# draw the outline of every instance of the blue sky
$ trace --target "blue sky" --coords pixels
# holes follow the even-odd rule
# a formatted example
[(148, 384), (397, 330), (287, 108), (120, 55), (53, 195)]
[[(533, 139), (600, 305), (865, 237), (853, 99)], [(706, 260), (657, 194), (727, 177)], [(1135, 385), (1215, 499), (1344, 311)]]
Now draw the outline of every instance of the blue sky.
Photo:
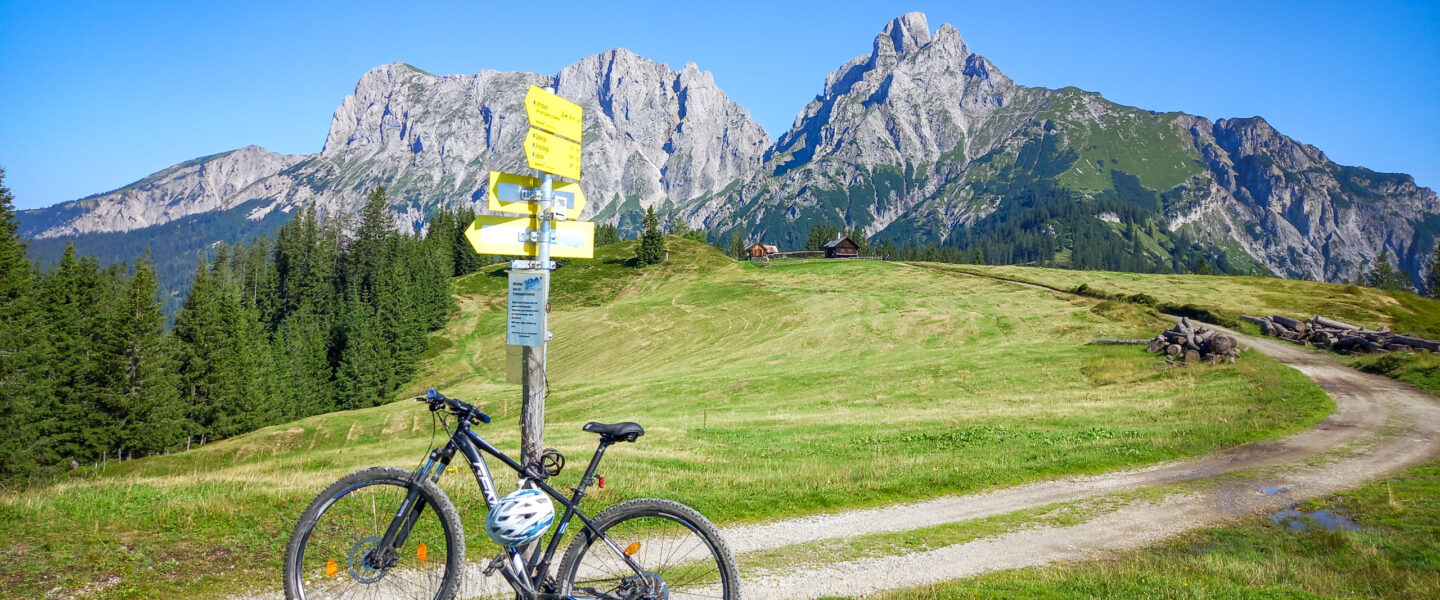
[(1212, 118), (1262, 115), (1286, 135), (1320, 147), (1336, 162), (1415, 175), (1421, 185), (1440, 188), (1440, 2), (911, 2), (719, 2), (553, 3), (554, 11), (535, 9), (536, 2), (149, 2), (121, 3), (0, 0), (0, 162), (20, 208), (44, 206), (114, 189), (183, 160), (255, 144), (283, 153), (319, 152), (333, 111), (365, 70), (399, 60), (440, 75), (490, 69), (553, 73), (584, 56), (619, 46), (677, 67), (693, 60), (775, 137), (787, 130), (802, 107), (819, 92), (827, 73), (871, 48), (871, 41), (888, 20), (911, 9), (926, 12), (932, 29), (952, 22), (971, 46), (1022, 85), (1081, 88), (1101, 92), (1113, 101), (1159, 111), (1179, 110)]

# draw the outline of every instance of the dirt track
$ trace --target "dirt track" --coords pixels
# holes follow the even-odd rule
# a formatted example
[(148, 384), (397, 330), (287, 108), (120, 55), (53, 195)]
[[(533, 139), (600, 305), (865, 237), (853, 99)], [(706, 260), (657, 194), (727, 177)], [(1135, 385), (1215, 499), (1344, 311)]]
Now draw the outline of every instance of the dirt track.
[[(1201, 459), (1103, 475), (1038, 483), (986, 493), (725, 530), (726, 536), (740, 552), (840, 537), (933, 526), (1149, 486), (1188, 481), (1197, 489), (1153, 502), (1137, 502), (1077, 525), (1063, 528), (1040, 527), (915, 554), (859, 560), (782, 573), (743, 573), (745, 598), (788, 599), (865, 595), (994, 571), (1099, 556), (1104, 553), (1142, 547), (1188, 530), (1213, 525), (1244, 515), (1277, 510), (1301, 500), (1342, 491), (1440, 456), (1440, 405), (1427, 394), (1392, 380), (1355, 371), (1328, 357), (1286, 343), (1241, 336), (1242, 343), (1299, 370), (1320, 384), (1335, 402), (1335, 412), (1314, 429), (1275, 442), (1248, 444)], [(1216, 476), (1244, 472), (1244, 478)]]

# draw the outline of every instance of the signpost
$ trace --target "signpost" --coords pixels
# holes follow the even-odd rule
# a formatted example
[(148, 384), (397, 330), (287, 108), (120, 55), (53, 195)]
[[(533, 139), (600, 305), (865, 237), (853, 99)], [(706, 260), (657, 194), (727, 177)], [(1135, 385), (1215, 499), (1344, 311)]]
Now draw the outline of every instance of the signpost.
[[(523, 145), (528, 166), (543, 173), (539, 178), (491, 171), (489, 179), (488, 207), (490, 211), (522, 215), (517, 217), (479, 216), (464, 233), (477, 253), (520, 256), (526, 259), (512, 261), (509, 276), (507, 327), (507, 345), (520, 349), (522, 393), (521, 436), (522, 461), (527, 465), (539, 462), (543, 447), (546, 347), (550, 334), (548, 327), (550, 273), (554, 266), (551, 258), (593, 258), (595, 223), (565, 220), (578, 217), (586, 204), (580, 187), (583, 125), (582, 107), (547, 90), (531, 85), (524, 102), (530, 127)], [(554, 181), (555, 174), (575, 182)]]
[[(539, 215), (538, 194), (542, 184), (540, 179), (494, 171), (489, 173), (488, 209), (494, 212), (498, 212)], [(552, 184), (552, 204), (557, 209), (563, 207), (569, 215), (578, 216), (586, 204), (586, 199), (578, 183), (556, 182)]]
[[(465, 235), (477, 253), (539, 257), (541, 221), (538, 217), (507, 217), (481, 215), (466, 230)], [(594, 242), (594, 222), (554, 221), (549, 232), (548, 246), (551, 258), (593, 258)]]
[(581, 144), (547, 133), (532, 127), (527, 133), (524, 143), (524, 149), (528, 164), (535, 169), (573, 179), (580, 180), (581, 154)]

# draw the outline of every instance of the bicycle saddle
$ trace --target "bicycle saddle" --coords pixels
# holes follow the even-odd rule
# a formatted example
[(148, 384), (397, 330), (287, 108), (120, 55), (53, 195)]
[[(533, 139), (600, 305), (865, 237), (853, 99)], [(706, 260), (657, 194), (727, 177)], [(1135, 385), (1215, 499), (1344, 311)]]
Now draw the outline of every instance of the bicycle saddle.
[(584, 431), (596, 433), (609, 440), (634, 442), (640, 436), (645, 434), (642, 426), (633, 422), (624, 422), (612, 424), (605, 424), (597, 422), (591, 422), (582, 427)]

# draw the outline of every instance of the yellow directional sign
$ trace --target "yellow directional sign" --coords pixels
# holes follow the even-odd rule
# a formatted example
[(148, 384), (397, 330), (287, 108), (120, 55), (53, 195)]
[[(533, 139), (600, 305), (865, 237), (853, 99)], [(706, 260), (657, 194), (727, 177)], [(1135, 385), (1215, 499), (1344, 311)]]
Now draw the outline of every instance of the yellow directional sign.
[[(477, 217), (464, 233), (477, 253), (534, 257), (538, 256), (537, 242), (540, 229), (539, 220), (531, 217), (510, 217), (481, 215)], [(594, 223), (582, 221), (553, 221), (553, 239), (549, 246), (551, 258), (593, 258), (594, 244)]]
[[(488, 206), (489, 211), (535, 215), (539, 215), (541, 181), (537, 178), (494, 171), (489, 171)], [(552, 202), (558, 207), (563, 207), (569, 218), (577, 219), (587, 203), (578, 183), (552, 181)]]
[(531, 127), (523, 144), (528, 164), (531, 168), (576, 180), (581, 179), (581, 145), (550, 134)]
[(532, 85), (527, 92), (524, 102), (530, 125), (576, 142), (582, 142), (582, 107), (542, 88)]

